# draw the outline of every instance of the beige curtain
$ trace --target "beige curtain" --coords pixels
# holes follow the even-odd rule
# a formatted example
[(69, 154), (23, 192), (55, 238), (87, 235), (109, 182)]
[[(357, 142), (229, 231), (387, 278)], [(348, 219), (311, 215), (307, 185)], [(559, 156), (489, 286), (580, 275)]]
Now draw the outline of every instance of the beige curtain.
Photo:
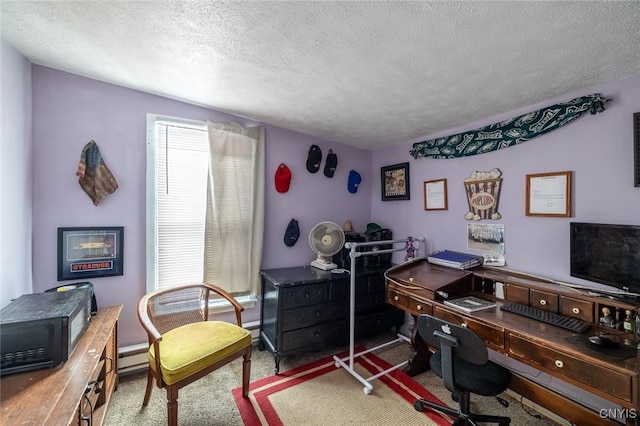
[(207, 120), (210, 154), (209, 178), (205, 234), (204, 277), (205, 281), (219, 285), (236, 295), (249, 294), (257, 294), (259, 287), (259, 274), (262, 252), (264, 217), (264, 151), (265, 129), (261, 127), (252, 127), (246, 128), (236, 123), (214, 123)]

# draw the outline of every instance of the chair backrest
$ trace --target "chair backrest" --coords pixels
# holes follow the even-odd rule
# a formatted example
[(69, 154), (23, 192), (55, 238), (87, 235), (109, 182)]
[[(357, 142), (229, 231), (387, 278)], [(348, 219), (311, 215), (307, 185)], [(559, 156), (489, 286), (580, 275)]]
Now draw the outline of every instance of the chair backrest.
[(420, 335), (428, 344), (434, 347), (441, 348), (443, 344), (447, 345), (451, 344), (453, 355), (468, 362), (479, 365), (484, 364), (488, 361), (488, 351), (482, 339), (474, 332), (468, 328), (453, 324), (438, 318), (428, 315), (419, 315), (417, 322), (417, 328)]
[(146, 301), (146, 310), (151, 321), (156, 328), (161, 334), (186, 324), (205, 321), (208, 319), (208, 310), (209, 290), (205, 285), (197, 284), (192, 285), (188, 285), (157, 291), (148, 295)]

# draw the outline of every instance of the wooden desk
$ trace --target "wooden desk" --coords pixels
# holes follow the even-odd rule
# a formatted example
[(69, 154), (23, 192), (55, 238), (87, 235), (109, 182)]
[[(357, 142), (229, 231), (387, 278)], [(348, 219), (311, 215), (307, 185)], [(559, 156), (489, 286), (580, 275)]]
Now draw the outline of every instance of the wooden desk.
[[(599, 313), (605, 305), (613, 312), (617, 323), (621, 324), (626, 309), (636, 310), (637, 306), (627, 302), (592, 296), (585, 292), (552, 283), (541, 278), (496, 269), (478, 268), (471, 271), (463, 271), (430, 264), (425, 261), (417, 261), (394, 268), (387, 273), (387, 302), (414, 315), (429, 314), (470, 328), (484, 340), (488, 348), (619, 405), (639, 415), (639, 359), (636, 345), (625, 346), (631, 337), (620, 325), (614, 329), (601, 329), (598, 324)], [(580, 425), (609, 423), (596, 412), (515, 373), (510, 387), (516, 392), (568, 420)], [(581, 334), (498, 309), (507, 301), (513, 301), (584, 320), (592, 324), (591, 329)], [(470, 313), (444, 305), (443, 299), (471, 293), (497, 302), (497, 307)], [(416, 353), (406, 370), (411, 376), (427, 370), (430, 351), (415, 330), (412, 339)], [(607, 331), (621, 346), (617, 349), (604, 350), (590, 346), (586, 338), (600, 330)], [(506, 301), (495, 297), (496, 283), (504, 289)], [(623, 349), (628, 357), (620, 360)]]
[[(67, 425), (102, 424), (110, 398), (118, 383), (117, 368), (118, 353), (117, 322), (122, 306), (114, 306), (99, 309), (68, 361), (56, 367), (31, 371), (4, 376), (0, 381), (0, 416), (3, 425)], [(91, 390), (85, 394), (91, 402), (91, 408), (84, 396), (87, 389)], [(97, 386), (101, 390), (96, 393)]]

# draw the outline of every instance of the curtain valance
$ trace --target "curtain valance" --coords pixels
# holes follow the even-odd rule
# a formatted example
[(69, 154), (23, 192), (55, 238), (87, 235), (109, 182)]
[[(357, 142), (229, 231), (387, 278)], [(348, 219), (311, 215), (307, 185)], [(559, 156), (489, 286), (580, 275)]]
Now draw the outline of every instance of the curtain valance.
[(441, 159), (454, 158), (475, 155), (510, 147), (519, 144), (556, 129), (576, 119), (588, 110), (592, 115), (604, 111), (604, 103), (608, 101), (599, 94), (592, 94), (554, 105), (478, 129), (440, 138), (414, 143), (413, 148), (409, 151), (413, 158), (426, 157)]

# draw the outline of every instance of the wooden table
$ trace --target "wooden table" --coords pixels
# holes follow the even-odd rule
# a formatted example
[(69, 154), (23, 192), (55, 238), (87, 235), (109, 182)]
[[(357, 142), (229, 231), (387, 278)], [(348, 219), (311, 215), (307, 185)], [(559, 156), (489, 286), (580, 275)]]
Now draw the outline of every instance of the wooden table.
[(97, 315), (93, 316), (90, 324), (71, 356), (66, 362), (56, 367), (30, 371), (5, 376), (0, 379), (0, 417), (3, 425), (80, 425), (85, 424), (100, 425), (104, 420), (111, 395), (117, 389), (118, 379), (117, 373), (118, 349), (118, 318), (123, 306), (112, 306), (99, 309)]

